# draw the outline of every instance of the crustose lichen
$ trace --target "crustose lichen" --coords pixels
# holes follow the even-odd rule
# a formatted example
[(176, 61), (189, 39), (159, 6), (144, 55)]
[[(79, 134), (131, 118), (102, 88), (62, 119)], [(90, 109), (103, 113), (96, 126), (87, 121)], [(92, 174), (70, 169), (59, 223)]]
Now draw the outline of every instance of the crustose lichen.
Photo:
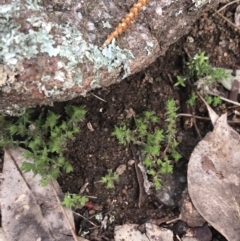
[(76, 27), (69, 24), (61, 24), (54, 22), (50, 22), (44, 8), (38, 5), (38, 1), (30, 0), (25, 1), (26, 14), (24, 21), (20, 15), (21, 9), (21, 0), (17, 0), (10, 4), (1, 5), (0, 10), (0, 64), (1, 62), (0, 70), (3, 76), (0, 80), (0, 87), (8, 83), (12, 72), (12, 82), (14, 82), (14, 76), (22, 74), (24, 70), (23, 65), (23, 61), (33, 58), (43, 53), (53, 57), (58, 57), (57, 71), (55, 71), (54, 76), (44, 75), (41, 76), (41, 86), (52, 77), (55, 81), (65, 82), (63, 88), (70, 88), (76, 84), (81, 86), (83, 74), (81, 70), (81, 66), (89, 62), (93, 67), (96, 77), (100, 68), (107, 68), (109, 72), (116, 68), (122, 67), (125, 73), (124, 77), (130, 74), (129, 65), (129, 59), (134, 58), (129, 50), (123, 49), (116, 46), (114, 40), (111, 45), (102, 50), (97, 46), (87, 42), (83, 38), (81, 33)]

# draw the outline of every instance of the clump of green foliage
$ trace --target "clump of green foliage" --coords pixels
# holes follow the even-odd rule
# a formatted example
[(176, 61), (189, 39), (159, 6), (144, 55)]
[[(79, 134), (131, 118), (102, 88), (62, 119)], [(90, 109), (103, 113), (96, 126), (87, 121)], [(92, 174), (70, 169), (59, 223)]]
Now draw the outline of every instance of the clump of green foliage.
[(185, 72), (184, 76), (177, 76), (177, 80), (175, 84), (175, 86), (177, 86), (186, 87), (187, 83), (193, 85), (194, 84), (198, 87), (192, 90), (192, 92), (187, 103), (192, 106), (195, 105), (196, 100), (197, 96), (196, 92), (200, 90), (201, 91), (202, 91), (205, 98), (208, 103), (214, 106), (221, 104), (221, 99), (217, 96), (212, 97), (208, 95), (204, 89), (204, 88), (208, 89), (215, 83), (222, 80), (223, 79), (228, 77), (228, 75), (223, 69), (217, 68), (213, 68), (210, 64), (208, 56), (206, 56), (204, 52), (195, 55), (191, 61), (187, 63), (186, 67), (184, 71)]
[[(63, 154), (64, 148), (68, 140), (73, 138), (75, 134), (79, 132), (78, 124), (84, 120), (87, 111), (82, 107), (66, 106), (65, 109), (65, 118), (49, 110), (46, 115), (42, 111), (36, 120), (34, 116), (35, 109), (29, 109), (21, 116), (17, 118), (9, 117), (0, 115), (0, 147), (4, 148), (22, 145), (26, 150), (23, 155), (28, 159), (32, 158), (34, 162), (23, 162), (21, 169), (26, 172), (32, 171), (35, 175), (39, 174), (42, 178), (40, 183), (44, 186), (48, 184), (53, 179), (57, 179), (62, 171), (69, 173), (73, 170), (72, 165), (64, 158)], [(69, 208), (76, 206), (82, 206), (89, 200), (85, 196), (74, 194), (66, 194), (62, 203), (62, 204)]]
[(107, 189), (111, 189), (114, 188), (114, 182), (118, 180), (119, 179), (119, 175), (115, 172), (114, 172), (110, 169), (109, 169), (107, 174), (101, 178), (101, 183), (102, 181), (105, 185), (106, 184)]
[(82, 208), (86, 203), (87, 201), (88, 203), (88, 198), (83, 195), (74, 194), (66, 193), (64, 197), (64, 200), (60, 203), (63, 205), (67, 207), (68, 208), (74, 208), (72, 207)]
[(157, 127), (158, 119), (154, 112), (150, 111), (144, 111), (143, 116), (135, 119), (135, 126), (132, 128), (130, 128), (130, 121), (124, 120), (119, 126), (115, 126), (115, 128), (112, 134), (116, 137), (120, 144), (126, 145), (131, 144), (137, 145), (141, 148), (141, 152), (144, 158), (143, 163), (146, 167), (150, 176), (152, 176), (154, 187), (157, 189), (161, 188), (161, 178), (162, 174), (172, 173), (173, 169), (173, 163), (179, 160), (181, 156), (176, 149), (179, 143), (175, 140), (176, 130), (177, 108), (174, 100), (168, 100), (166, 103), (166, 116), (167, 126), (165, 131)]
[(210, 64), (208, 55), (207, 57), (204, 52), (202, 52), (200, 53), (195, 55), (193, 58), (187, 65), (188, 66), (187, 73), (193, 80), (197, 80), (204, 77), (207, 83), (212, 83), (220, 80), (224, 78), (228, 77), (228, 76), (224, 70), (219, 68), (213, 68)]
[(66, 105), (65, 110), (66, 117), (63, 117), (49, 110), (46, 115), (42, 111), (38, 118), (33, 118), (34, 109), (29, 109), (21, 116), (17, 118), (9, 118), (0, 115), (0, 126), (2, 127), (0, 130), (0, 147), (22, 146), (27, 150), (23, 153), (26, 159), (32, 158), (35, 162), (23, 162), (21, 169), (26, 172), (32, 171), (36, 175), (38, 174), (42, 176), (41, 184), (46, 185), (53, 179), (57, 179), (59, 176), (61, 171), (64, 171), (69, 174), (73, 169), (72, 165), (64, 158), (63, 153), (67, 140), (73, 138), (74, 135), (80, 131), (78, 126), (79, 122), (83, 121), (86, 113), (86, 111), (83, 107), (67, 106)]

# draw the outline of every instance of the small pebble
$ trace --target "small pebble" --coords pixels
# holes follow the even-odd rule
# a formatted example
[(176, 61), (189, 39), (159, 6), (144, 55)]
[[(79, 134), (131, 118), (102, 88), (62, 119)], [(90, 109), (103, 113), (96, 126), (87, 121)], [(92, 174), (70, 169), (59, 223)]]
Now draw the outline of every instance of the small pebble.
[(129, 160), (128, 163), (129, 166), (132, 166), (135, 162), (135, 160)]
[(116, 173), (120, 175), (121, 175), (125, 172), (126, 168), (126, 165), (125, 164), (121, 164), (116, 170)]

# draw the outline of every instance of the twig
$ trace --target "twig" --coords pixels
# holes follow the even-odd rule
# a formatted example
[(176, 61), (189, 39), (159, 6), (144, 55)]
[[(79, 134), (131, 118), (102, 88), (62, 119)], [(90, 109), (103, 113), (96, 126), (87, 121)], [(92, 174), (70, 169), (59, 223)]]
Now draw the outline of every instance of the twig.
[(229, 20), (229, 19), (224, 16), (219, 12), (213, 9), (215, 13), (216, 13), (226, 21), (234, 27), (238, 29), (240, 32), (240, 28)]
[[(224, 9), (228, 6), (233, 4), (237, 2), (240, 2), (240, 0), (235, 0), (231, 2), (224, 5), (223, 7), (216, 11), (217, 13), (218, 11), (218, 13)], [(214, 13), (213, 17), (215, 15)]]
[(170, 74), (169, 73), (167, 74), (169, 81), (170, 79), (170, 83), (174, 85), (174, 82)]
[(140, 162), (136, 155), (135, 151), (137, 150), (131, 145), (130, 144), (130, 148), (132, 152), (133, 158), (135, 161), (135, 169), (137, 177), (137, 179), (139, 187), (139, 191), (138, 206), (140, 208), (142, 204), (144, 199), (145, 199), (146, 194), (143, 187), (144, 182), (143, 177), (141, 171), (138, 166), (139, 162)]
[(97, 197), (95, 196), (84, 195), (88, 198), (93, 199), (97, 199)]
[(74, 211), (73, 212), (73, 213), (79, 216), (89, 222), (89, 223), (95, 227), (101, 227), (99, 226), (98, 226), (91, 221), (87, 218), (80, 214)]
[(90, 227), (87, 229), (91, 230), (94, 230), (102, 227), (100, 226), (96, 226), (94, 227)]
[(170, 146), (172, 138), (171, 140), (169, 140), (164, 150), (161, 155), (163, 158), (165, 156)]
[(240, 106), (240, 103), (233, 101), (223, 97), (219, 96), (220, 99), (232, 104), (239, 106)]
[(202, 136), (201, 136), (200, 132), (196, 123), (196, 119), (194, 117), (193, 119), (193, 123), (196, 131), (200, 139), (201, 140), (202, 140)]
[(109, 210), (105, 213), (105, 217), (106, 216), (111, 213), (114, 209), (115, 200), (114, 202), (114, 199), (111, 203)]
[(207, 117), (203, 117), (191, 114), (185, 113), (181, 113), (176, 116), (178, 117), (182, 117), (182, 116), (186, 117), (190, 117), (198, 119), (206, 120), (210, 120), (211, 119)]
[(56, 190), (54, 186), (52, 180), (51, 182), (51, 186), (53, 190), (54, 193), (59, 205), (60, 205), (61, 210), (67, 223), (70, 230), (74, 239), (74, 241), (78, 241), (77, 234), (76, 236), (75, 231), (72, 226), (70, 222), (66, 212), (62, 205)]
[(81, 188), (79, 192), (81, 194), (84, 192), (89, 184), (89, 182), (86, 182)]
[(166, 224), (170, 224), (177, 221), (181, 220), (181, 214), (179, 217), (172, 219), (166, 222)]
[[(235, 101), (233, 101), (221, 96), (217, 93), (215, 93), (212, 91), (208, 91), (207, 94), (219, 97), (220, 99), (226, 102), (233, 104), (237, 106), (240, 106), (240, 103), (239, 103)], [(200, 96), (202, 95), (197, 94), (199, 95), (202, 100), (204, 98)]]
[(104, 102), (108, 102), (107, 101), (103, 99), (92, 93), (90, 93), (90, 94)]
[(179, 241), (183, 241), (182, 240), (177, 234), (176, 237)]
[[(210, 118), (208, 117), (204, 117), (198, 116), (191, 114), (183, 113), (181, 113), (176, 116), (178, 117), (183, 117), (181, 116), (186, 117), (191, 117), (197, 119), (205, 120), (210, 121)], [(238, 121), (229, 120), (228, 123), (231, 124), (236, 124), (240, 123), (240, 120)]]

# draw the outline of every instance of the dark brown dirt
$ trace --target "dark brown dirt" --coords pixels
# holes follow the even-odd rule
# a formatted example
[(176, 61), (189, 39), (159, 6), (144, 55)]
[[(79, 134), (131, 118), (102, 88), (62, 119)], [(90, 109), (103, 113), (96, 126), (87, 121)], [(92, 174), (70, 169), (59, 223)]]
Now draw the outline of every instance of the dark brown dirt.
[[(177, 119), (177, 139), (180, 143), (179, 150), (183, 157), (174, 167), (174, 177), (177, 181), (174, 199), (174, 205), (168, 206), (161, 203), (154, 193), (145, 200), (140, 208), (138, 207), (139, 185), (134, 164), (130, 166), (129, 161), (134, 159), (130, 148), (120, 145), (112, 134), (115, 125), (119, 124), (127, 115), (128, 111), (132, 109), (138, 117), (145, 110), (155, 111), (160, 120), (159, 125), (162, 129), (166, 125), (164, 105), (168, 99), (174, 99), (179, 108), (178, 113), (185, 113), (186, 89), (173, 87), (177, 75), (182, 73), (185, 63), (198, 52), (204, 51), (208, 55), (213, 66), (240, 69), (240, 44), (239, 31), (227, 22), (213, 10), (209, 10), (193, 27), (191, 32), (168, 49), (165, 56), (160, 58), (145, 70), (121, 82), (106, 89), (100, 89), (88, 94), (85, 98), (79, 97), (67, 103), (56, 103), (54, 108), (60, 109), (67, 104), (86, 106), (87, 114), (86, 119), (81, 125), (81, 131), (73, 141), (69, 142), (65, 154), (66, 158), (70, 161), (74, 168), (74, 172), (69, 175), (62, 175), (59, 181), (64, 192), (78, 193), (87, 182), (88, 184), (83, 194), (88, 196), (94, 207), (90, 210), (86, 207), (75, 210), (93, 222), (95, 226), (81, 218), (76, 216), (77, 229), (81, 229), (81, 234), (90, 240), (113, 240), (113, 233), (115, 225), (119, 225), (127, 223), (143, 223), (150, 219), (155, 220), (163, 218), (170, 220), (179, 216), (177, 202), (181, 197), (181, 192), (186, 186), (186, 170), (188, 160), (192, 151), (200, 139), (194, 127), (188, 128), (184, 125), (185, 119), (181, 118)], [(115, 184), (115, 189), (107, 189), (103, 183), (99, 182), (103, 176), (107, 174), (108, 169), (114, 170), (122, 164), (126, 165), (126, 170)], [(209, 121), (196, 120), (196, 125), (202, 137), (212, 128)], [(236, 4), (232, 4), (221, 13), (233, 23)], [(95, 214), (101, 214), (108, 217), (107, 230), (101, 229), (101, 222), (97, 220)], [(196, 115), (206, 116), (208, 111), (200, 101), (194, 111)], [(223, 237), (213, 230), (213, 241), (225, 241)], [(93, 130), (88, 128), (90, 122)], [(172, 229), (172, 225), (164, 225)]]
[[(173, 98), (179, 107), (179, 113), (186, 111), (183, 107), (185, 102), (184, 89), (174, 87), (175, 77), (182, 72), (184, 63), (200, 51), (205, 51), (214, 66), (240, 69), (239, 48), (240, 41), (238, 32), (211, 9), (193, 26), (192, 31), (169, 49), (164, 57), (160, 58), (153, 64), (138, 74), (126, 79), (117, 85), (112, 86), (106, 89), (101, 89), (88, 94), (85, 98), (77, 98), (68, 103), (75, 105), (85, 105), (88, 112), (85, 121), (81, 126), (81, 133), (77, 135), (75, 140), (69, 143), (66, 155), (74, 167), (74, 172), (70, 175), (62, 177), (60, 181), (64, 192), (78, 193), (85, 183), (89, 183), (84, 194), (95, 197), (90, 199), (100, 210), (88, 210), (84, 208), (78, 211), (83, 215), (90, 215), (102, 212), (103, 216), (107, 215), (109, 219), (107, 230), (100, 230), (100, 222), (94, 218), (90, 220), (99, 227), (95, 228), (87, 222), (83, 222), (79, 217), (77, 223), (83, 230), (90, 232), (85, 237), (91, 240), (112, 240), (114, 226), (126, 223), (142, 223), (149, 219), (158, 219), (162, 218), (171, 219), (178, 215), (178, 205), (168, 207), (164, 205), (153, 195), (149, 196), (139, 209), (138, 204), (139, 187), (134, 166), (127, 163), (134, 158), (130, 149), (120, 145), (112, 135), (115, 125), (119, 124), (122, 119), (126, 117), (129, 110), (133, 109), (138, 117), (145, 110), (155, 111), (160, 120), (159, 125), (164, 129), (164, 107), (167, 100)], [(179, 150), (183, 157), (181, 161), (175, 166), (175, 171), (180, 172), (184, 180), (178, 188), (182, 191), (186, 186), (186, 165), (192, 151), (200, 139), (194, 128), (183, 128), (183, 119), (178, 118), (177, 123), (177, 138), (180, 142)], [(128, 167), (116, 183), (114, 189), (107, 189), (100, 181), (102, 176), (106, 175), (108, 169), (116, 170), (120, 164), (124, 164)], [(211, 128), (209, 121), (201, 121), (197, 120), (196, 124), (203, 137)], [(232, 21), (236, 5), (232, 5), (221, 12)], [(195, 112), (200, 115), (206, 115), (206, 110), (200, 102)], [(225, 240), (214, 232), (216, 240)], [(92, 125), (93, 132), (87, 126), (87, 122)], [(179, 191), (176, 200), (180, 199)], [(96, 97), (100, 97), (103, 101)]]

